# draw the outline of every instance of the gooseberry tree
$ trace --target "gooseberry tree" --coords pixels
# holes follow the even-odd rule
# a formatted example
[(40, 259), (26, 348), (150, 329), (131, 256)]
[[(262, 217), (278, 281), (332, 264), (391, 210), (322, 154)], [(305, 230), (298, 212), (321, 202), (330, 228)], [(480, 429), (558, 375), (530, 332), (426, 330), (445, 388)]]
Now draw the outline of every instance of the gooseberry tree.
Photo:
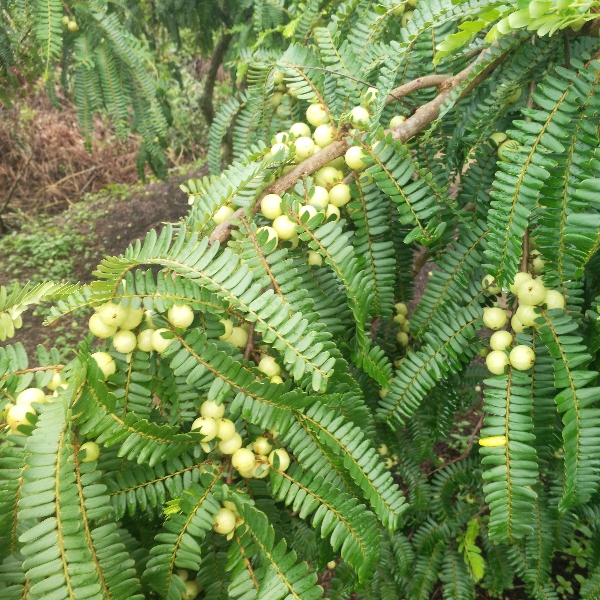
[[(2, 598), (319, 598), (443, 598), (508, 597), (515, 585), (530, 598), (599, 597), (600, 390), (597, 371), (600, 238), (598, 145), (600, 40), (574, 22), (594, 19), (589, 7), (541, 2), (517, 5), (435, 0), (406, 3), (345, 1), (329, 8), (327, 27), (312, 22), (304, 38), (281, 52), (260, 50), (249, 65), (247, 90), (220, 109), (211, 130), (211, 164), (220, 162), (220, 139), (233, 123), (234, 160), (224, 172), (186, 183), (190, 214), (97, 266), (90, 286), (46, 285), (0, 294), (1, 338), (12, 337), (28, 304), (54, 298), (48, 325), (84, 307), (93, 308), (89, 334), (66, 365), (58, 364), (57, 352), (40, 349), (34, 367), (19, 343), (0, 349), (0, 383), (6, 422), (0, 454), (0, 521)], [(468, 413), (472, 429), (460, 453), (438, 455), (456, 416)], [(421, 298), (411, 305), (414, 276), (428, 259), (436, 263)]]

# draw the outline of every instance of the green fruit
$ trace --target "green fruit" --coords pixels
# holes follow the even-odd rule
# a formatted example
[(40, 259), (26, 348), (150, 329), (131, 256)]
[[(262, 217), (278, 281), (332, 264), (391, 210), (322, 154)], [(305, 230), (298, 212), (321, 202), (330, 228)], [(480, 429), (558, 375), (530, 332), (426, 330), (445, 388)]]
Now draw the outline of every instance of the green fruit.
[(508, 96), (506, 100), (508, 104), (513, 104), (519, 101), (520, 98), (522, 94), (522, 89), (518, 88), (509, 96)]
[(20, 392), (17, 397), (15, 402), (17, 406), (21, 405), (26, 406), (31, 406), (32, 403), (44, 404), (46, 401), (46, 396), (43, 390), (36, 388), (29, 388)]
[(502, 132), (497, 132), (493, 134), (487, 139), (492, 147), (496, 148), (499, 146), (508, 139), (508, 137), (506, 133)]
[(113, 346), (116, 351), (123, 354), (127, 354), (133, 351), (137, 344), (137, 339), (134, 333), (130, 331), (126, 330), (122, 330), (117, 332), (113, 338)]
[(506, 162), (511, 160), (512, 153), (520, 151), (520, 146), (518, 142), (514, 140), (509, 139), (501, 144), (498, 148), (497, 152), (498, 156), (501, 160)]
[(115, 373), (116, 371), (116, 364), (112, 357), (108, 353), (104, 352), (96, 352), (90, 356), (95, 360), (103, 374), (105, 378)]
[(79, 460), (84, 463), (96, 461), (100, 454), (100, 448), (98, 444), (92, 441), (91, 442), (87, 442), (81, 445), (79, 452), (81, 454), (83, 450), (82, 456), (85, 456)]

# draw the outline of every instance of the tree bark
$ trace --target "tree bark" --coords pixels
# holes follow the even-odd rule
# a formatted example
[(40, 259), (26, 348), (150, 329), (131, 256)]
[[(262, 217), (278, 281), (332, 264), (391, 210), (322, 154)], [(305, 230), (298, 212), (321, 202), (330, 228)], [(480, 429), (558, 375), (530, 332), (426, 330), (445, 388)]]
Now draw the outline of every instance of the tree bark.
[(228, 33), (222, 33), (214, 48), (210, 62), (209, 69), (205, 77), (204, 84), (204, 90), (200, 102), (200, 108), (207, 124), (210, 125), (214, 119), (213, 94), (217, 74), (218, 70), (222, 63), (226, 52), (232, 39), (232, 34)]

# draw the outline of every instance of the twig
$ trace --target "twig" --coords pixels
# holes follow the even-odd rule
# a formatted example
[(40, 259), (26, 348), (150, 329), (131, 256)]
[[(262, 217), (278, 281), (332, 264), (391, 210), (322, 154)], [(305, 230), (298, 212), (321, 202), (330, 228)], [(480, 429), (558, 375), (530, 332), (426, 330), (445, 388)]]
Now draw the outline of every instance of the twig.
[(563, 31), (563, 41), (565, 57), (565, 66), (566, 70), (571, 68), (570, 53), (569, 40), (567, 31)]
[(414, 267), (412, 273), (415, 278), (427, 262), (430, 256), (429, 249), (425, 248), (415, 259)]
[(251, 323), (247, 342), (243, 356), (245, 360), (249, 360), (249, 359), (254, 348), (254, 338), (255, 322)]
[(386, 100), (386, 104), (388, 104), (421, 89), (432, 87), (437, 87), (453, 77), (450, 75), (429, 75), (414, 80), (398, 87), (391, 91)]
[(415, 482), (409, 487), (407, 491), (409, 491), (421, 481), (430, 477), (441, 470), (451, 465), (464, 459), (469, 455), (473, 445), (474, 439), (480, 430), (483, 424), (484, 417), (484, 413), (482, 413), (478, 422), (475, 428), (469, 438), (467, 443), (467, 447), (465, 451), (458, 457), (446, 463), (432, 471), (424, 475)]
[(233, 466), (231, 462), (230, 461), (228, 473), (227, 475), (226, 482), (227, 485), (231, 485), (233, 476)]

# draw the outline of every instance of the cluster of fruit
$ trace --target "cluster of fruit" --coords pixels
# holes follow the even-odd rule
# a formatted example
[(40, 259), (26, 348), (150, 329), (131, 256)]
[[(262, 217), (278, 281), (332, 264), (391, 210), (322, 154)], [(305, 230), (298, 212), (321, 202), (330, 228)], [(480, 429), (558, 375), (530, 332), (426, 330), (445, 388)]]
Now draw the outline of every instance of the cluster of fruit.
[[(509, 320), (506, 311), (499, 307), (490, 307), (484, 309), (483, 321), (486, 326), (496, 332), (490, 337), (490, 346), (492, 350), (486, 357), (486, 366), (491, 373), (498, 375), (503, 374), (509, 363), (515, 369), (524, 371), (529, 369), (533, 366), (535, 359), (535, 352), (527, 345), (517, 345), (511, 348), (514, 337), (512, 333), (503, 329)], [(510, 322), (513, 333), (523, 333), (525, 327), (536, 327), (536, 320), (541, 315), (537, 311), (538, 307), (544, 306), (549, 310), (565, 307), (565, 300), (563, 295), (558, 291), (546, 289), (543, 282), (539, 279), (534, 279), (528, 272), (518, 272), (509, 290), (518, 298), (518, 307)], [(503, 290), (496, 285), (492, 277), (488, 275), (481, 284), (493, 294), (500, 294)]]
[(407, 318), (408, 314), (408, 309), (405, 303), (395, 303), (395, 309), (397, 314), (393, 317), (393, 322), (397, 323), (401, 327), (396, 336), (397, 341), (403, 348), (409, 345), (409, 334), (410, 330), (409, 327), (410, 323)]
[[(397, 6), (391, 11), (394, 16), (402, 16), (401, 25), (404, 28), (406, 28), (408, 23), (413, 17), (413, 11), (417, 4), (417, 0), (405, 0), (407, 1)], [(406, 10), (407, 6), (413, 10)]]
[(181, 596), (182, 600), (194, 600), (203, 589), (203, 587), (196, 579), (190, 580), (188, 571), (184, 569), (177, 569), (176, 573), (183, 582), (184, 582), (186, 590), (185, 592), (181, 592)]
[(64, 15), (61, 21), (64, 27), (65, 26), (70, 32), (74, 32), (78, 30), (78, 25), (76, 21), (68, 16), (69, 15)]
[(226, 407), (225, 403), (218, 404), (211, 401), (206, 401), (201, 405), (200, 412), (201, 416), (192, 423), (192, 431), (197, 431), (202, 435), (201, 446), (207, 453), (213, 450), (210, 441), (218, 440), (217, 447), (220, 452), (231, 457), (231, 464), (238, 471), (239, 475), (245, 478), (264, 478), (272, 467), (280, 471), (284, 471), (289, 467), (290, 459), (286, 451), (282, 449), (274, 449), (268, 438), (261, 436), (244, 448), (242, 436), (236, 431), (235, 424), (230, 420), (224, 417)]

